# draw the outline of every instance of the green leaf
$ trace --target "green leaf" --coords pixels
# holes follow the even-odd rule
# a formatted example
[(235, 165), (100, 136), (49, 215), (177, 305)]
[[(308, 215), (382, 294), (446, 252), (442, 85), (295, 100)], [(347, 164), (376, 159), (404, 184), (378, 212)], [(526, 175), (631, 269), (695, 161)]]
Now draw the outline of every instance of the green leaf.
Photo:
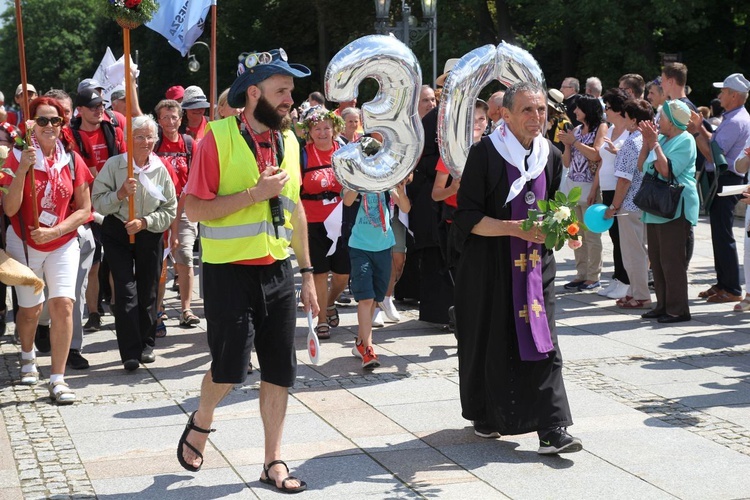
[(543, 212), (542, 213), (547, 211), (548, 207), (548, 204), (546, 200), (538, 200), (537, 202), (539, 210), (539, 211)]
[(571, 204), (576, 204), (580, 200), (582, 191), (580, 187), (576, 186), (576, 187), (572, 188), (568, 196), (568, 202)]
[(555, 233), (551, 232), (546, 236), (545, 241), (545, 247), (549, 249), (551, 249), (555, 248), (557, 241), (557, 237)]
[(567, 200), (567, 198), (564, 193), (560, 192), (562, 191), (557, 191), (555, 194), (555, 200), (560, 203), (562, 204), (566, 204)]
[(557, 245), (555, 246), (555, 250), (558, 251), (564, 246), (565, 240), (563, 239), (561, 239), (557, 241)]

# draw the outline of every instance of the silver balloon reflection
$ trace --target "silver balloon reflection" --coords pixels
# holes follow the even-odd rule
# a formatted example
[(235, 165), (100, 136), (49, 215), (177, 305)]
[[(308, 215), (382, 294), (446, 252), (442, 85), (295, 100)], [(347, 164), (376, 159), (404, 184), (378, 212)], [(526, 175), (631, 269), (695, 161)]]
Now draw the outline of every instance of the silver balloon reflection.
[(473, 130), (474, 106), (480, 91), (497, 76), (497, 48), (492, 45), (485, 45), (466, 54), (458, 61), (449, 74), (444, 85), (439, 106), (437, 131), (440, 155), (453, 178), (460, 178), (468, 155), (468, 150), (472, 144)]
[(373, 155), (369, 156), (363, 152), (359, 141), (346, 145), (334, 153), (332, 163), (336, 177), (345, 188), (358, 191), (381, 192), (392, 188), (405, 179), (416, 165), (424, 145), (424, 132), (417, 110), (422, 73), (417, 58), (407, 46), (392, 36), (370, 35), (356, 40), (339, 51), (329, 63), (325, 77), (325, 92), (328, 100), (339, 102), (357, 98), (359, 84), (366, 78), (373, 78), (379, 83), (379, 91), (375, 98), (362, 106), (363, 128), (366, 133), (376, 133), (382, 136), (383, 147)]
[(497, 80), (507, 87), (523, 81), (531, 81), (545, 87), (544, 75), (539, 65), (530, 53), (525, 50), (502, 41), (497, 47), (487, 45), (476, 49), (464, 55), (454, 67), (446, 80), (441, 99), (437, 128), (440, 153), (446, 166), (454, 178), (461, 177), (472, 142), (474, 106), (481, 89), (493, 80)]

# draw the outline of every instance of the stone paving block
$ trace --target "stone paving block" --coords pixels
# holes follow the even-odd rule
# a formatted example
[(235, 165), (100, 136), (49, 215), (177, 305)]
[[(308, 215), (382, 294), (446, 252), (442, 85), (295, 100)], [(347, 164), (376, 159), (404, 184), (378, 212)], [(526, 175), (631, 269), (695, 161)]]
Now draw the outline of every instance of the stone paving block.
[(591, 416), (599, 417), (609, 415), (635, 414), (639, 412), (628, 407), (609, 398), (595, 392), (578, 387), (574, 382), (566, 381), (566, 387), (570, 406), (574, 422), (579, 419)]
[(639, 363), (610, 365), (603, 363), (598, 364), (593, 370), (606, 376), (648, 389), (651, 385), (659, 385), (675, 383), (694, 382), (701, 383), (720, 382), (724, 378), (720, 375), (679, 361), (669, 360), (647, 361)]
[(370, 407), (365, 402), (348, 391), (337, 387), (329, 389), (295, 389), (293, 393), (293, 398), (298, 400), (312, 411), (315, 412), (335, 410), (340, 411), (344, 411), (352, 409), (360, 409)]
[(475, 480), (466, 482), (434, 485), (428, 485), (424, 487), (418, 486), (414, 488), (417, 492), (427, 498), (433, 498), (443, 500), (462, 500), (471, 499), (494, 500), (505, 500), (510, 498), (483, 481), (476, 479)]
[(394, 451), (373, 452), (372, 456), (400, 479), (412, 487), (419, 488), (425, 488), (443, 484), (460, 483), (470, 481), (474, 479), (471, 474), (436, 450), (431, 448), (423, 449), (409, 449)]
[(316, 413), (330, 425), (346, 437), (351, 438), (374, 436), (384, 436), (404, 433), (405, 429), (374, 408), (369, 407), (360, 409), (348, 409), (344, 411), (320, 411)]
[(242, 499), (252, 499), (257, 498), (231, 468), (214, 469), (202, 470), (194, 475), (189, 473), (164, 474), (156, 476), (147, 475), (123, 478), (103, 479), (92, 481), (97, 496), (111, 500), (130, 500), (134, 498), (169, 500), (203, 500), (211, 498)]
[(711, 499), (744, 498), (748, 496), (747, 475), (750, 470), (750, 458), (682, 429), (671, 427), (649, 427), (651, 421), (646, 421), (647, 427), (629, 429), (628, 433), (614, 432), (608, 429), (587, 433), (585, 445), (588, 451), (612, 463), (647, 482), (681, 499)]
[(586, 451), (549, 457), (539, 456), (536, 452), (538, 441), (534, 433), (521, 436), (510, 436), (494, 442), (446, 447), (441, 449), (443, 453), (470, 472), (510, 498), (535, 500), (542, 499), (618, 499), (629, 500), (635, 498), (666, 499), (674, 497)]
[(558, 341), (565, 360), (574, 360), (597, 359), (625, 356), (643, 356), (652, 353), (637, 346), (611, 339), (599, 334), (583, 335), (568, 335), (562, 332), (558, 328)]
[(390, 451), (394, 451), (417, 448), (427, 448), (428, 444), (417, 436), (410, 433), (401, 433), (403, 434), (376, 435), (357, 437), (351, 437), (352, 442), (364, 451), (369, 453), (386, 450)]
[(390, 383), (352, 389), (352, 393), (375, 407), (429, 401), (451, 400), (459, 398), (458, 387), (454, 384), (439, 378), (424, 380), (413, 378), (409, 378), (390, 382)]
[(460, 401), (455, 400), (379, 406), (378, 410), (411, 433), (450, 429), (464, 428), (469, 422), (461, 417)]
[[(323, 500), (332, 499), (381, 498), (419, 498), (372, 458), (364, 455), (316, 458), (303, 461), (286, 461), (292, 474), (308, 483), (308, 490), (303, 493), (305, 499)], [(277, 493), (273, 486), (261, 483), (259, 479), (262, 468), (258, 466), (238, 467), (238, 472), (250, 486), (254, 494), (262, 499), (279, 498), (284, 495)]]
[[(177, 444), (179, 439), (179, 435), (174, 438), (173, 449), (168, 453), (164, 452), (159, 454), (145, 454), (135, 459), (131, 457), (100, 459), (85, 463), (85, 472), (90, 480), (98, 480), (145, 476), (155, 476), (169, 474), (187, 475), (194, 474), (182, 468), (176, 457)], [(224, 468), (230, 465), (222, 454), (214, 446), (209, 443), (204, 452), (204, 464), (199, 474), (211, 469)]]
[(748, 435), (750, 435), (750, 412), (747, 404), (738, 404), (740, 405), (723, 406), (711, 407), (702, 409), (703, 412), (713, 415), (722, 419), (739, 425), (747, 430)]
[(649, 386), (649, 391), (664, 397), (675, 400), (685, 405), (696, 408), (742, 404), (750, 404), (750, 383), (743, 382), (736, 379), (726, 379), (718, 381), (702, 383), (694, 382), (663, 384)]
[(126, 406), (122, 405), (73, 405), (60, 408), (60, 412), (70, 433), (73, 434), (123, 430), (128, 429), (136, 430), (146, 427), (157, 428), (171, 426), (185, 425), (186, 420), (182, 411), (176, 404), (163, 401), (146, 402), (130, 403)]

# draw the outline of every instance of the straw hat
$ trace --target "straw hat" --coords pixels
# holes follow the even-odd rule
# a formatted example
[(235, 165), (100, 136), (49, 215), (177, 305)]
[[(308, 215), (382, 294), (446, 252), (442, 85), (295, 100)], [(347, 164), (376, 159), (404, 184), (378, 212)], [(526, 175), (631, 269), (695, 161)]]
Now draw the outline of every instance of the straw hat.
[(44, 283), (31, 269), (10, 257), (2, 250), (0, 250), (0, 281), (5, 284), (11, 286), (34, 286), (34, 294), (39, 294), (44, 288)]

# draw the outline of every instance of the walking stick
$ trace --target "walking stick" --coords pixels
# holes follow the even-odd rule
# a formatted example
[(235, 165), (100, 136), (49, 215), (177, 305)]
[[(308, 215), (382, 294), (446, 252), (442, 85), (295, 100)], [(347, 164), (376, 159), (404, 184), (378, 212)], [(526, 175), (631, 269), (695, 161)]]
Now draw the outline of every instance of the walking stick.
[[(22, 113), (25, 120), (29, 119), (29, 105), (27, 91), (27, 78), (26, 69), (25, 50), (23, 32), (22, 13), (20, 0), (15, 0), (15, 9), (17, 28), (19, 58), (22, 87)], [(38, 229), (39, 225), (38, 206), (36, 200), (35, 177), (34, 167), (32, 166), (29, 170), (31, 189), (30, 188), (31, 197), (34, 229)], [(26, 143), (25, 150), (31, 142), (31, 130), (26, 126)], [(19, 119), (19, 129), (21, 124)]]
[[(133, 152), (132, 117), (131, 103), (133, 98), (131, 86), (130, 57), (130, 29), (123, 26), (124, 57), (126, 86), (125, 84), (126, 103), (127, 147), (127, 173), (128, 179), (133, 178), (134, 174), (133, 170)], [(135, 195), (129, 197), (129, 222), (135, 219), (135, 208), (134, 201)], [(129, 238), (131, 244), (135, 242), (135, 234), (131, 234)]]

